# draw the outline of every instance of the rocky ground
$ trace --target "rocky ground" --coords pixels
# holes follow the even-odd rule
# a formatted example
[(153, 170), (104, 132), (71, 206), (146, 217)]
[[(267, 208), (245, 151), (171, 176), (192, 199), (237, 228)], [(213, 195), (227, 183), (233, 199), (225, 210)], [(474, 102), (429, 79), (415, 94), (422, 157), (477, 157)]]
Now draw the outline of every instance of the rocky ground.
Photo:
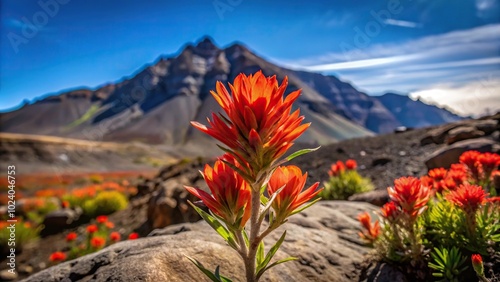
[[(109, 218), (125, 233), (136, 231), (143, 236), (150, 234), (151, 238), (119, 243), (98, 253), (50, 268), (32, 276), (25, 281), (146, 281), (163, 280), (167, 277), (172, 281), (200, 281), (197, 271), (183, 257), (184, 253), (208, 261), (207, 266), (214, 268), (216, 263), (221, 263), (221, 271), (230, 275), (238, 272), (242, 266), (229, 264), (238, 260), (217, 237), (202, 223), (188, 224), (199, 219), (185, 202), (192, 197), (184, 190), (183, 185), (206, 187), (198, 171), (205, 163), (214, 160), (201, 158), (165, 166), (155, 178), (148, 179), (138, 186), (138, 194), (127, 209), (114, 214)], [(499, 135), (500, 114), (487, 119), (466, 121), (433, 128), (419, 129), (367, 138), (354, 139), (323, 147), (317, 151), (298, 158), (292, 161), (310, 174), (309, 182), (325, 181), (330, 165), (337, 160), (357, 159), (361, 175), (371, 178), (377, 190), (367, 195), (357, 196), (357, 200), (370, 202), (379, 206), (388, 198), (384, 189), (391, 185), (395, 178), (408, 175), (424, 175), (429, 168), (448, 165), (457, 161), (461, 152), (471, 149), (500, 152)], [(300, 260), (278, 268), (267, 277), (268, 281), (289, 281), (284, 278), (302, 274), (300, 281), (404, 281), (401, 274), (385, 265), (365, 265), (367, 250), (359, 241), (357, 235), (358, 225), (354, 217), (362, 210), (374, 210), (375, 206), (360, 202), (323, 202), (302, 215), (294, 217), (289, 226), (290, 235), (280, 256), (291, 255), (298, 256)], [(19, 256), (18, 260), (23, 269), (19, 278), (24, 278), (45, 268), (48, 255), (59, 249), (64, 240), (64, 233), (43, 238)], [(208, 258), (220, 257), (216, 262)]]

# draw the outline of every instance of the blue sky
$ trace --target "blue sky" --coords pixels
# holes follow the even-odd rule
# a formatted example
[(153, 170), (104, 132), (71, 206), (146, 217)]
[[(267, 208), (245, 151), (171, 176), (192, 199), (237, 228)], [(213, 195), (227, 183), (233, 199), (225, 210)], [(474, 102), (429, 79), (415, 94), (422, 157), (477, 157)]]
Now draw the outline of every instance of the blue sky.
[(500, 0), (370, 0), (302, 1), (198, 0), (183, 1), (77, 0), (1, 0), (0, 59), (0, 111), (15, 107), (25, 99), (32, 100), (37, 97), (67, 89), (85, 86), (92, 88), (130, 75), (162, 55), (175, 55), (187, 42), (195, 42), (205, 35), (211, 36), (219, 46), (226, 46), (235, 41), (242, 42), (259, 55), (279, 65), (336, 75), (370, 94), (376, 95), (392, 90), (447, 106), (462, 114), (478, 114), (486, 109), (500, 110)]

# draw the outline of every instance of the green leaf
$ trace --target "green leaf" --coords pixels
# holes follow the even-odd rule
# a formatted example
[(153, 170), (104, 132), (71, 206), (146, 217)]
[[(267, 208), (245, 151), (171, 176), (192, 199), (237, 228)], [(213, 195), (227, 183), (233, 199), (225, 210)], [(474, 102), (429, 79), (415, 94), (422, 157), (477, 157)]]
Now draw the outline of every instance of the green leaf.
[(205, 221), (224, 239), (229, 245), (235, 249), (238, 249), (236, 242), (226, 227), (225, 227), (215, 218), (201, 209), (199, 208), (189, 201), (188, 202)]
[(256, 257), (257, 265), (259, 265), (263, 262), (265, 254), (264, 245), (263, 239), (259, 244), (257, 250)]
[(290, 161), (295, 158), (302, 155), (318, 150), (321, 146), (316, 147), (318, 148), (308, 149), (303, 149), (293, 153), (284, 159), (286, 159), (286, 161)]
[(260, 272), (258, 273), (257, 278), (258, 280), (262, 274), (263, 275), (264, 272), (275, 266), (289, 261), (298, 260), (298, 258), (294, 257), (290, 257), (280, 260), (277, 261), (273, 263), (264, 269)]
[(269, 199), (267, 197), (262, 194), (261, 195), (261, 203), (262, 205), (266, 205), (268, 203)]
[(261, 271), (264, 272), (266, 267), (269, 263), (279, 248), (283, 242), (285, 238), (286, 234), (286, 229), (280, 238), (272, 248), (270, 249), (262, 263), (258, 265), (256, 270), (257, 276)]
[(204, 267), (200, 262), (195, 259), (188, 256), (186, 256), (190, 261), (208, 277), (211, 281), (216, 282), (229, 282), (233, 281), (231, 280), (226, 277), (220, 275), (219, 272), (219, 266), (216, 267), (215, 274), (213, 273), (209, 270)]

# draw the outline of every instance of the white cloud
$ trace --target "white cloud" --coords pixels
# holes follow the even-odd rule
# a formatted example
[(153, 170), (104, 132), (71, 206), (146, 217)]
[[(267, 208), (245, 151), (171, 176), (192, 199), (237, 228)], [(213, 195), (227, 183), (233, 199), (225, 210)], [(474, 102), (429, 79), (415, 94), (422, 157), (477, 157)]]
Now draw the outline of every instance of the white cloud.
[(384, 21), (385, 24), (397, 26), (409, 28), (418, 28), (423, 26), (419, 23), (407, 21), (399, 20), (397, 20), (390, 18)]
[(427, 102), (440, 105), (446, 105), (456, 112), (463, 115), (471, 115), (475, 116), (482, 115), (486, 113), (494, 113), (500, 111), (500, 100), (498, 96), (500, 92), (500, 80), (493, 78), (485, 78), (460, 87), (451, 87), (444, 85), (437, 85), (411, 93), (410, 97), (415, 98), (419, 98)]

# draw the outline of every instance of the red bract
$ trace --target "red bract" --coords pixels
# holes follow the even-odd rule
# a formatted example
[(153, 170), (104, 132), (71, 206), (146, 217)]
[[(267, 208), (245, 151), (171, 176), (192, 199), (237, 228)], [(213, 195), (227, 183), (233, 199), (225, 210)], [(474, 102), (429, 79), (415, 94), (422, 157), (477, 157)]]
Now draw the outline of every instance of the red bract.
[(476, 272), (476, 274), (482, 277), (484, 274), (484, 269), (483, 260), (480, 254), (473, 254), (471, 257), (471, 259), (474, 271)]
[(371, 217), (369, 213), (365, 212), (359, 215), (358, 214), (358, 219), (364, 229), (363, 231), (358, 234), (361, 238), (370, 242), (374, 242), (378, 237), (380, 233), (380, 226), (378, 221), (377, 221), (372, 225), (371, 221)]
[(121, 236), (119, 232), (111, 232), (110, 235), (110, 240), (115, 242), (120, 240), (121, 238)]
[(346, 168), (343, 162), (339, 160), (334, 164), (332, 164), (330, 169), (329, 174), (331, 176), (338, 176), (339, 174), (344, 172)]
[(267, 189), (269, 195), (273, 195), (278, 189), (283, 188), (278, 194), (272, 204), (272, 207), (276, 214), (276, 220), (279, 224), (288, 217), (298, 211), (301, 206), (316, 196), (323, 188), (316, 190), (319, 184), (319, 181), (303, 191), (307, 177), (307, 173), (303, 174), (301, 170), (296, 166), (284, 166), (276, 168), (268, 183)]
[(115, 226), (113, 222), (108, 221), (104, 223), (107, 228), (110, 229), (114, 228)]
[(139, 234), (134, 232), (135, 233), (131, 233), (128, 238), (130, 240), (134, 240), (139, 238)]
[(220, 160), (216, 160), (213, 170), (209, 165), (205, 166), (203, 174), (206, 182), (212, 193), (211, 195), (200, 189), (186, 186), (185, 188), (192, 194), (203, 201), (203, 202), (210, 210), (223, 219), (231, 226), (239, 229), (243, 228), (250, 216), (251, 208), (251, 186), (238, 174), (225, 163)]
[(346, 169), (347, 168), (349, 170), (353, 170), (357, 168), (357, 162), (355, 160), (351, 159), (350, 159), (345, 162)]
[(488, 194), (485, 192), (481, 186), (474, 185), (468, 184), (463, 184), (458, 188), (454, 191), (450, 192), (446, 197), (447, 200), (458, 206), (462, 209), (467, 213), (471, 213), (471, 214), (475, 213), (480, 206), (484, 203)]
[(444, 179), (447, 173), (447, 170), (443, 168), (437, 168), (430, 170), (428, 173), (429, 177), (431, 177), (436, 182)]
[(96, 236), (92, 238), (90, 242), (91, 246), (95, 248), (100, 248), (104, 245), (106, 241), (105, 239), (101, 237)]
[(301, 123), (305, 117), (300, 116), (299, 109), (291, 114), (292, 104), (299, 96), (300, 90), (292, 92), (284, 99), (285, 90), (288, 84), (287, 76), (279, 86), (276, 77), (265, 77), (260, 71), (252, 75), (239, 74), (234, 81), (234, 85), (229, 84), (231, 95), (221, 81), (216, 83), (216, 92), (212, 91), (212, 95), (225, 112), (225, 117), (222, 113), (212, 115), (212, 120), (208, 120), (209, 127), (197, 122), (191, 122), (194, 127), (218, 140), (227, 146), (231, 154), (241, 162), (250, 162), (253, 170), (246, 172), (253, 178), (263, 169), (267, 169), (291, 147), (295, 141), (310, 125)]
[(394, 181), (394, 187), (388, 187), (388, 193), (392, 201), (397, 205), (401, 207), (403, 211), (412, 217), (416, 217), (419, 213), (423, 211), (431, 195), (431, 191), (429, 187), (422, 185), (419, 179), (414, 177), (402, 177)]
[(66, 256), (67, 257), (65, 253), (58, 251), (53, 253), (52, 253), (49, 258), (50, 261), (53, 262), (63, 261), (66, 260)]
[(477, 180), (478, 179), (479, 179), (480, 174), (480, 170), (479, 166), (478, 159), (480, 152), (476, 151), (467, 151), (462, 154), (459, 159), (460, 163), (464, 164), (468, 169), (468, 170), (473, 178)]
[(500, 155), (492, 153), (487, 152), (487, 153), (480, 154), (477, 159), (477, 161), (481, 166), (486, 176), (487, 176), (491, 175), (492, 171), (496, 169), (497, 169), (500, 164)]
[(108, 217), (104, 215), (99, 215), (101, 216), (97, 216), (96, 221), (101, 224), (102, 224), (108, 221)]
[(77, 239), (78, 236), (77, 233), (73, 232), (71, 232), (67, 234), (66, 239), (67, 242), (71, 242)]
[(98, 227), (95, 225), (88, 225), (86, 229), (88, 233), (94, 233), (98, 231)]
[(391, 222), (392, 222), (397, 219), (400, 213), (400, 211), (397, 205), (393, 202), (389, 202), (382, 206), (381, 211), (382, 216)]

